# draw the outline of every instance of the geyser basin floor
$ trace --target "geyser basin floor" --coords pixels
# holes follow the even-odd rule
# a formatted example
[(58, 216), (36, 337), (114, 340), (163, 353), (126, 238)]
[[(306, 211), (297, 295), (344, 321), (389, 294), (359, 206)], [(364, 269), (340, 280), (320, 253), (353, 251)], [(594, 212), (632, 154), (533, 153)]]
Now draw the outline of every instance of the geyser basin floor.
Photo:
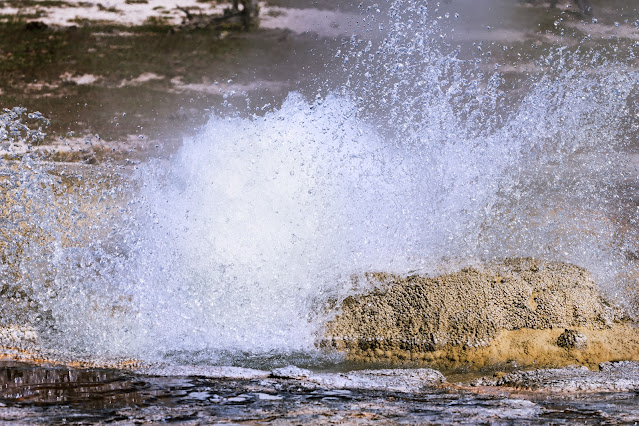
[[(518, 389), (483, 383), (478, 386), (442, 384), (411, 391), (358, 388), (347, 389), (313, 383), (314, 377), (298, 378), (275, 377), (268, 372), (252, 378), (209, 378), (202, 372), (177, 376), (154, 376), (114, 370), (77, 370), (65, 368), (50, 368), (13, 363), (1, 363), (0, 368), (0, 420), (16, 422), (78, 423), (117, 424), (172, 422), (186, 422), (190, 424), (241, 423), (280, 424), (284, 422), (311, 424), (341, 423), (376, 424), (414, 423), (447, 424), (454, 422), (501, 422), (522, 421), (535, 424), (574, 422), (593, 424), (604, 422), (639, 422), (639, 398), (635, 389), (639, 387), (638, 366), (621, 364), (610, 366), (635, 386), (616, 391), (609, 380), (618, 381), (618, 377), (607, 377), (605, 373), (586, 374), (578, 369), (554, 370), (509, 375), (511, 382), (517, 378), (537, 378), (537, 382), (520, 380)], [(574, 387), (557, 388), (557, 383), (570, 383), (571, 378), (583, 384), (591, 384), (590, 392), (575, 392)], [(551, 380), (558, 377), (552, 390), (544, 390), (543, 380)], [(510, 382), (502, 380), (507, 387)]]
[[(234, 104), (245, 104), (243, 92), (260, 101), (260, 106), (269, 103), (276, 104), (300, 83), (304, 84), (309, 77), (305, 69), (322, 69), (329, 56), (311, 53), (318, 42), (317, 35), (293, 34), (284, 29), (263, 29), (253, 32), (222, 32), (216, 28), (171, 33), (172, 26), (161, 21), (138, 26), (115, 22), (95, 21), (72, 27), (51, 27), (32, 31), (26, 26), (29, 16), (0, 16), (0, 107), (24, 106), (31, 111), (39, 110), (52, 120), (45, 141), (36, 148), (49, 153), (52, 161), (100, 162), (111, 158), (120, 163), (164, 155), (180, 144), (184, 135), (189, 135), (209, 119), (212, 106), (220, 106), (225, 100)], [(8, 149), (1, 147), (0, 154), (23, 154), (27, 146)]]
[[(610, 168), (601, 165), (614, 156), (601, 154), (628, 135), (626, 150), (636, 152), (634, 86), (637, 80), (630, 74), (636, 68), (628, 49), (636, 41), (633, 23), (621, 19), (615, 26), (612, 20), (601, 19), (606, 31), (618, 32), (625, 40), (596, 39), (580, 42), (590, 25), (575, 23), (573, 14), (560, 19), (558, 10), (534, 9), (541, 20), (518, 26), (516, 22), (531, 17), (528, 9), (514, 6), (524, 17), (514, 21), (518, 31), (487, 31), (493, 36), (476, 45), (486, 35), (465, 33), (459, 56), (481, 60), (480, 69), (493, 70), (503, 63), (504, 79), (513, 83), (513, 90), (502, 96), (489, 89), (487, 97), (481, 83), (471, 74), (472, 84), (450, 69), (457, 78), (436, 75), (440, 67), (433, 65), (425, 77), (426, 90), (419, 90), (418, 97), (400, 96), (398, 110), (410, 113), (415, 107), (432, 120), (404, 113), (386, 119), (413, 117), (415, 120), (403, 123), (425, 137), (425, 145), (442, 143), (441, 156), (429, 150), (391, 155), (394, 139), (383, 150), (357, 156), (363, 145), (371, 148), (370, 126), (363, 122), (344, 121), (349, 124), (336, 128), (332, 116), (312, 113), (316, 109), (339, 111), (338, 118), (347, 118), (352, 114), (327, 102), (309, 105), (294, 97), (282, 114), (272, 113), (291, 87), (313, 99), (318, 92), (338, 91), (346, 87), (334, 73), (328, 86), (309, 83), (308, 70), (341, 68), (343, 62), (356, 59), (347, 53), (335, 53), (340, 40), (332, 39), (324, 47), (329, 52), (329, 60), (312, 50), (327, 40), (290, 34), (287, 31), (260, 32), (242, 36), (243, 42), (228, 37), (219, 44), (210, 41), (223, 34), (185, 33), (172, 36), (165, 26), (130, 29), (108, 25), (67, 30), (42, 29), (30, 33), (24, 22), (8, 23), (2, 40), (0, 68), (5, 86), (0, 86), (0, 95), (9, 105), (24, 104), (54, 119), (55, 139), (75, 129), (76, 136), (65, 136), (71, 147), (84, 146), (77, 156), (52, 156), (53, 159), (100, 162), (99, 149), (105, 140), (114, 140), (123, 153), (116, 160), (128, 161), (139, 147), (154, 148), (161, 128), (175, 140), (184, 128), (189, 133), (210, 114), (204, 109), (224, 102), (224, 94), (231, 103), (253, 102), (250, 111), (260, 109), (252, 123), (229, 127), (226, 140), (240, 149), (214, 152), (212, 156), (185, 143), (184, 164), (174, 163), (173, 174), (166, 179), (176, 185), (164, 185), (162, 168), (140, 166), (149, 174), (147, 182), (160, 182), (157, 188), (139, 196), (134, 184), (110, 190), (101, 182), (84, 192), (81, 184), (77, 195), (67, 199), (46, 189), (77, 189), (53, 176), (40, 175), (30, 181), (27, 170), (5, 175), (4, 183), (15, 185), (14, 215), (6, 224), (12, 230), (7, 239), (11, 268), (4, 295), (13, 312), (3, 309), (3, 324), (31, 324), (32, 320), (49, 337), (50, 347), (73, 352), (74, 349), (97, 358), (97, 353), (118, 353), (119, 350), (133, 358), (151, 348), (160, 354), (184, 349), (186, 367), (196, 362), (187, 356), (204, 347), (258, 347), (258, 351), (303, 342), (302, 349), (313, 348), (312, 333), (291, 333), (290, 325), (307, 325), (305, 309), (284, 309), (309, 300), (289, 296), (304, 294), (298, 286), (304, 274), (281, 276), (291, 272), (291, 265), (305, 264), (292, 256), (299, 254), (300, 237), (308, 237), (305, 246), (323, 259), (346, 259), (370, 235), (379, 240), (379, 259), (389, 261), (388, 239), (405, 242), (411, 230), (450, 229), (449, 224), (480, 223), (472, 219), (473, 212), (490, 211), (481, 201), (460, 206), (459, 200), (474, 200), (478, 192), (504, 191), (504, 204), (494, 217), (514, 212), (513, 219), (493, 224), (499, 230), (493, 242), (499, 247), (510, 246), (510, 251), (488, 247), (488, 252), (500, 257), (526, 254), (577, 262), (593, 269), (610, 259), (600, 248), (612, 247), (607, 239), (633, 241), (632, 236), (619, 236), (614, 219), (626, 217), (618, 211), (635, 212), (635, 203), (626, 205), (613, 195), (622, 181), (620, 173), (608, 173), (626, 166), (609, 162)], [(339, 405), (341, 391), (302, 386), (306, 379), (270, 378), (262, 373), (252, 379), (234, 380), (209, 377), (194, 393), (179, 384), (193, 380), (172, 376), (153, 389), (170, 389), (166, 405), (156, 394), (134, 407), (128, 401), (116, 401), (109, 420), (198, 420), (198, 416), (209, 416), (202, 423), (212, 420), (263, 420), (292, 413), (293, 420), (317, 420), (314, 414), (326, 414), (334, 421), (355, 419)], [(529, 419), (534, 416), (560, 416), (538, 409), (545, 404), (536, 400), (522, 401), (518, 394), (486, 398), (457, 388), (429, 389), (428, 392), (349, 390), (365, 397), (346, 399), (349, 411), (354, 406), (358, 416), (374, 420), (386, 420), (390, 414), (435, 421), (482, 418), (487, 409), (492, 417)], [(380, 89), (390, 88), (394, 80), (412, 81), (411, 77), (421, 77), (410, 65), (431, 63), (418, 55), (408, 58), (402, 52), (414, 52), (414, 36), (427, 26), (423, 11), (411, 7), (415, 2), (397, 3), (402, 10), (416, 11), (418, 31), (406, 31), (410, 40), (395, 39), (399, 45), (382, 55), (380, 62), (364, 68), (372, 71), (386, 69), (392, 78), (374, 78)], [(589, 68), (576, 76), (565, 69), (537, 61), (556, 47), (565, 45), (568, 52), (578, 48), (599, 50), (601, 58), (626, 63), (624, 70)], [(347, 219), (344, 226), (336, 229), (348, 229), (350, 224), (362, 232), (353, 236), (354, 245), (341, 244), (341, 232), (334, 232), (335, 242), (314, 240), (314, 229), (305, 226), (309, 217)], [(126, 388), (129, 381), (153, 388), (153, 379), (120, 371), (103, 377), (80, 376), (76, 381), (114, 385), (114, 393), (127, 392), (136, 396), (136, 386)], [(507, 106), (520, 100), (528, 87), (526, 81), (540, 75), (548, 77), (527, 100), (530, 108), (522, 108), (520, 115), (498, 107), (495, 110), (474, 107), (508, 99)], [(346, 129), (345, 150), (329, 150), (319, 163), (312, 150), (299, 150), (299, 143), (316, 134), (314, 146), (332, 146)], [(149, 226), (142, 228), (121, 226), (130, 211), (122, 208), (134, 198), (150, 207), (129, 220)], [(375, 204), (382, 187), (397, 195), (398, 188), (419, 187), (397, 202)], [(589, 417), (633, 418), (632, 409), (625, 413), (597, 405)], [(305, 115), (326, 125), (297, 126), (306, 130), (286, 138), (296, 116)], [(502, 167), (532, 173), (497, 188)], [(222, 128), (214, 122), (204, 134), (194, 131), (205, 149)], [(434, 247), (429, 241), (415, 238), (421, 245), (414, 253), (437, 262), (441, 257), (423, 249)], [(278, 159), (291, 158), (290, 150), (300, 152), (300, 160), (286, 168), (272, 170)], [(429, 49), (420, 51), (437, 63), (451, 66), (456, 58), (445, 59)], [(484, 112), (500, 124), (500, 116), (507, 116), (509, 124), (504, 132), (486, 122)], [(372, 261), (372, 267), (354, 268), (349, 260), (346, 275), (371, 269), (392, 270)], [(245, 175), (247, 159), (256, 152), (244, 140), (253, 141), (262, 151)], [(388, 175), (404, 161), (385, 161), (413, 159), (415, 162), (408, 172)], [(454, 118), (465, 105), (469, 105), (469, 127)], [(463, 85), (454, 98), (428, 96)], [(52, 381), (34, 382), (35, 391), (55, 390)], [(535, 310), (539, 304), (530, 293), (519, 305)], [(310, 189), (300, 176), (328, 178)], [(384, 216), (406, 227), (397, 233), (385, 226)], [(69, 405), (82, 404), (52, 391), (56, 401)], [(456, 245), (474, 232), (458, 232), (449, 239)], [(632, 254), (633, 245), (613, 249), (621, 257)], [(472, 260), (463, 249), (454, 248), (463, 264)], [(86, 395), (88, 400), (105, 392), (100, 385)], [(370, 159), (371, 170), (358, 166), (357, 158)], [(276, 385), (291, 383), (289, 399)], [(302, 410), (285, 405), (287, 402), (307, 401)], [(44, 403), (47, 411), (51, 400), (37, 396), (32, 404)], [(493, 137), (474, 139), (486, 126)], [(312, 276), (306, 289), (317, 290), (317, 281)], [(222, 235), (232, 219), (235, 225), (225, 239)], [(585, 409), (567, 406), (582, 419)], [(519, 210), (519, 206), (539, 208), (538, 213)], [(616, 394), (616, 399), (634, 401), (628, 394)], [(351, 210), (345, 216), (336, 198)], [(523, 165), (516, 161), (519, 146), (523, 155)], [(240, 97), (222, 91), (251, 92)], [(18, 415), (31, 415), (31, 403)], [(569, 156), (560, 150), (576, 150), (580, 155)], [(216, 260), (221, 268), (202, 268)], [(262, 231), (271, 228), (274, 243)], [(306, 45), (312, 48), (302, 56), (297, 55)], [(92, 211), (94, 199), (100, 199), (100, 207)], [(349, 178), (351, 171), (363, 171), (364, 174)], [(69, 415), (68, 405), (55, 406)], [(318, 134), (319, 129), (328, 129), (329, 137)], [(274, 178), (290, 185), (272, 185)], [(578, 337), (588, 331), (574, 327)], [(9, 394), (6, 403), (19, 405)], [(504, 46), (486, 44), (502, 39)], [(342, 164), (341, 173), (334, 174), (336, 164)], [(274, 332), (280, 336), (263, 345)], [(514, 375), (502, 383), (517, 383)], [(55, 420), (55, 408), (45, 413)], [(251, 220), (266, 217), (265, 225)], [(190, 243), (211, 237), (199, 246)], [(76, 375), (61, 369), (64, 378)], [(352, 195), (365, 196), (354, 204)], [(207, 376), (204, 372), (191, 371), (194, 376)], [(222, 112), (217, 124), (229, 117)], [(79, 419), (88, 412), (78, 408)], [(337, 410), (329, 411), (337, 397)], [(538, 226), (552, 225), (543, 233)], [(595, 336), (585, 335), (592, 346)], [(406, 253), (404, 244), (397, 247), (399, 252)], [(509, 203), (522, 197), (528, 202)], [(38, 370), (55, 377), (50, 369)], [(326, 225), (315, 228), (326, 234)], [(560, 146), (554, 159), (552, 147)], [(519, 230), (533, 230), (520, 237)], [(580, 257), (582, 247), (590, 256)], [(299, 190), (292, 198), (287, 190)], [(501, 392), (501, 388), (490, 387), (491, 392)], [(576, 25), (587, 30), (569, 30)], [(453, 47), (459, 39), (453, 37), (450, 40)], [(246, 263), (236, 261), (246, 254)], [(406, 407), (405, 400), (418, 401)], [(231, 404), (240, 404), (239, 414)], [(267, 127), (259, 127), (263, 116)], [(258, 138), (269, 130), (269, 138)], [(372, 214), (360, 208), (368, 205)], [(590, 169), (597, 178), (587, 177)], [(338, 191), (346, 186), (353, 192)], [(271, 269), (275, 259), (280, 267)], [(311, 336), (308, 342), (297, 337)], [(587, 374), (577, 371), (580, 380)], [(290, 227), (290, 211), (295, 219)], [(314, 275), (326, 277), (323, 270)], [(221, 279), (210, 280), (217, 273)], [(37, 308), (42, 316), (32, 314)], [(284, 205), (289, 214), (282, 215)]]
[[(43, 149), (50, 151), (52, 160), (98, 162), (111, 158), (122, 162), (170, 152), (181, 142), (182, 134), (190, 134), (209, 119), (211, 105), (220, 105), (226, 93), (233, 104), (244, 103), (243, 92), (247, 92), (256, 105), (279, 104), (290, 90), (306, 90), (313, 96), (318, 89), (312, 82), (315, 70), (340, 68), (343, 61), (334, 54), (350, 36), (350, 28), (336, 27), (345, 17), (334, 22), (290, 22), (295, 31), (285, 25), (303, 8), (309, 8), (314, 14), (322, 15), (315, 2), (269, 1), (272, 6), (284, 6), (269, 16), (267, 7), (262, 15), (266, 23), (262, 29), (247, 33), (221, 33), (216, 29), (168, 34), (173, 26), (163, 18), (170, 9), (172, 18), (180, 14), (170, 3), (152, 13), (158, 18), (136, 26), (120, 13), (119, 7), (100, 11), (96, 3), (84, 2), (83, 7), (96, 14), (92, 21), (84, 15), (74, 26), (28, 29), (27, 22), (39, 19), (50, 24), (65, 24), (58, 21), (47, 21), (46, 15), (75, 14), (79, 2), (5, 1), (0, 7), (0, 107), (22, 106), (40, 111), (52, 120)], [(488, 2), (492, 9), (482, 7), (482, 13), (515, 11), (517, 15), (491, 17), (504, 22), (479, 23), (488, 16), (465, 11), (455, 2), (450, 5), (452, 13), (462, 11), (456, 34), (447, 35), (462, 46), (464, 55), (474, 55), (483, 39), (505, 48), (492, 48), (492, 60), (482, 66), (489, 70), (499, 67), (508, 81), (520, 81), (542, 72), (533, 62), (535, 57), (558, 44), (596, 50), (605, 57), (622, 45), (629, 45), (639, 39), (639, 32), (631, 19), (619, 19), (614, 8), (621, 2), (608, 2), (597, 10), (598, 24), (584, 23), (576, 13), (541, 7), (525, 7), (514, 0), (506, 9), (498, 2)], [(145, 9), (154, 7), (157, 2), (131, 2), (126, 8)], [(330, 9), (350, 8), (342, 2), (324, 2), (318, 7)], [(352, 8), (346, 14), (354, 15)], [(470, 24), (471, 31), (463, 29)], [(583, 40), (585, 34), (593, 36)]]

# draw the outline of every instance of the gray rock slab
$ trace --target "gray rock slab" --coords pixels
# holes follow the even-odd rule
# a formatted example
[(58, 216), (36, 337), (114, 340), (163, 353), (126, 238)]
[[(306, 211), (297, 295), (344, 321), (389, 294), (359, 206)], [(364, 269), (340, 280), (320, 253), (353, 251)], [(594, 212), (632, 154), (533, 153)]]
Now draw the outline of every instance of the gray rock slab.
[(229, 366), (185, 366), (163, 365), (155, 365), (146, 367), (136, 370), (137, 373), (156, 376), (170, 376), (179, 377), (198, 376), (219, 379), (227, 379), (250, 380), (270, 377), (270, 372), (261, 370)]
[(440, 372), (430, 369), (390, 369), (353, 371), (345, 373), (316, 373), (293, 366), (272, 370), (272, 377), (301, 380), (306, 385), (316, 386), (331, 389), (382, 390), (400, 392), (418, 392), (440, 386), (446, 382), (445, 378)]
[(492, 386), (511, 387), (532, 390), (539, 390), (555, 392), (625, 392), (639, 390), (639, 362), (623, 361), (625, 362), (609, 362), (600, 364), (600, 371), (592, 371), (584, 367), (572, 367), (552, 369), (543, 369), (527, 371), (518, 371), (507, 374), (498, 379), (483, 378), (473, 383), (474, 385), (485, 386)]

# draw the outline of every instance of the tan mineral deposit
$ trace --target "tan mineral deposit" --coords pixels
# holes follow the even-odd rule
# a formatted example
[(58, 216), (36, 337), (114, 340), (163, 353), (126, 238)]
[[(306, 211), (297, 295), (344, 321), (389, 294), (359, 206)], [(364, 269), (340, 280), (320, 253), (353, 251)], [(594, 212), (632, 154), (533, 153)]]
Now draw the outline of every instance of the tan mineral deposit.
[(379, 362), (434, 367), (445, 371), (505, 366), (554, 367), (580, 365), (595, 369), (604, 361), (639, 360), (639, 333), (628, 313), (608, 300), (598, 291), (590, 273), (583, 268), (566, 263), (546, 262), (528, 258), (516, 258), (478, 268), (468, 268), (461, 271), (430, 278), (421, 276), (402, 277), (385, 274), (370, 274), (366, 277), (376, 288), (368, 293), (346, 298), (341, 305), (341, 311), (326, 327), (321, 347), (343, 350), (350, 360), (360, 362)]

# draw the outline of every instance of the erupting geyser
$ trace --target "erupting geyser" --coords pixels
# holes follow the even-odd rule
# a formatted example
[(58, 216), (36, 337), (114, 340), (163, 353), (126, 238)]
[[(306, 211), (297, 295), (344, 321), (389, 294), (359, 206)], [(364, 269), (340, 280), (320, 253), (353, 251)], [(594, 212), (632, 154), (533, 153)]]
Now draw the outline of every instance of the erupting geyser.
[(481, 71), (493, 64), (484, 58), (461, 59), (460, 51), (439, 40), (442, 24), (423, 3), (396, 0), (387, 15), (373, 7), (368, 18), (383, 28), (368, 39), (352, 39), (351, 48), (337, 54), (344, 62), (343, 87), (327, 85), (329, 93), (312, 100), (291, 92), (279, 107), (254, 116), (216, 114), (170, 158), (145, 162), (133, 171), (61, 169), (32, 161), (2, 166), (8, 221), (3, 224), (1, 276), (7, 303), (21, 302), (3, 322), (37, 328), (40, 347), (70, 356), (121, 357), (189, 363), (245, 362), (246, 355), (318, 355), (316, 343), (344, 297), (370, 289), (357, 287), (366, 272), (431, 274), (518, 255), (573, 263), (591, 271), (601, 290), (621, 303), (632, 304), (627, 285), (634, 269), (637, 211), (629, 197), (636, 177), (625, 154), (637, 131), (635, 112), (639, 73), (627, 69), (623, 58), (607, 59), (568, 49), (549, 52), (535, 65), (544, 69), (531, 82), (520, 82), (515, 96), (503, 74)]

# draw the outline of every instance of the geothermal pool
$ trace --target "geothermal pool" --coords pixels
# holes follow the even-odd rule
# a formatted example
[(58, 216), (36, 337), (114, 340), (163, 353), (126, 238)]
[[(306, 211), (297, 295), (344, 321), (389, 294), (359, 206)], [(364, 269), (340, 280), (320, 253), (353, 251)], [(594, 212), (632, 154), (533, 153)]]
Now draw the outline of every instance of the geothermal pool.
[[(389, 419), (379, 406), (393, 402), (397, 415), (413, 422), (492, 418), (599, 421), (607, 410), (614, 419), (634, 419), (635, 393), (597, 394), (571, 400), (529, 394), (500, 396), (455, 387), (421, 392), (380, 393), (379, 388), (295, 389), (297, 377), (234, 377), (214, 369), (232, 367), (269, 371), (292, 364), (318, 372), (342, 372), (367, 368), (415, 367), (409, 363), (355, 364), (342, 353), (320, 345), (327, 324), (340, 314), (343, 300), (376, 290), (366, 273), (431, 277), (514, 258), (532, 258), (578, 265), (591, 273), (598, 292), (632, 317), (637, 305), (637, 154), (639, 131), (637, 48), (639, 41), (637, 10), (623, 2), (595, 6), (595, 20), (563, 5), (556, 9), (494, 1), (489, 19), (466, 2), (438, 4), (397, 0), (341, 11), (345, 18), (336, 42), (321, 48), (330, 51), (330, 67), (313, 71), (304, 83), (285, 81), (286, 91), (271, 103), (249, 93), (234, 93), (231, 79), (219, 103), (211, 106), (205, 124), (191, 131), (180, 144), (138, 161), (115, 159), (94, 165), (50, 161), (30, 146), (39, 125), (46, 134), (45, 119), (26, 110), (6, 110), (0, 117), (0, 134), (6, 154), (0, 165), (0, 185), (3, 199), (0, 248), (1, 343), (7, 358), (58, 367), (8, 364), (4, 372), (6, 415), (22, 421), (60, 421), (64, 407), (72, 407), (79, 421), (155, 421), (161, 419), (247, 421), (273, 419), (295, 401), (314, 407), (310, 414), (291, 414), (290, 421), (317, 421), (321, 413), (344, 414), (347, 406), (369, 407), (372, 420)], [(518, 367), (515, 363), (448, 373), (477, 376)], [(532, 30), (517, 28), (521, 20), (539, 18)], [(452, 405), (470, 406), (469, 412), (441, 410)], [(432, 403), (428, 416), (417, 407)], [(41, 386), (51, 386), (49, 397), (41, 393)]]

